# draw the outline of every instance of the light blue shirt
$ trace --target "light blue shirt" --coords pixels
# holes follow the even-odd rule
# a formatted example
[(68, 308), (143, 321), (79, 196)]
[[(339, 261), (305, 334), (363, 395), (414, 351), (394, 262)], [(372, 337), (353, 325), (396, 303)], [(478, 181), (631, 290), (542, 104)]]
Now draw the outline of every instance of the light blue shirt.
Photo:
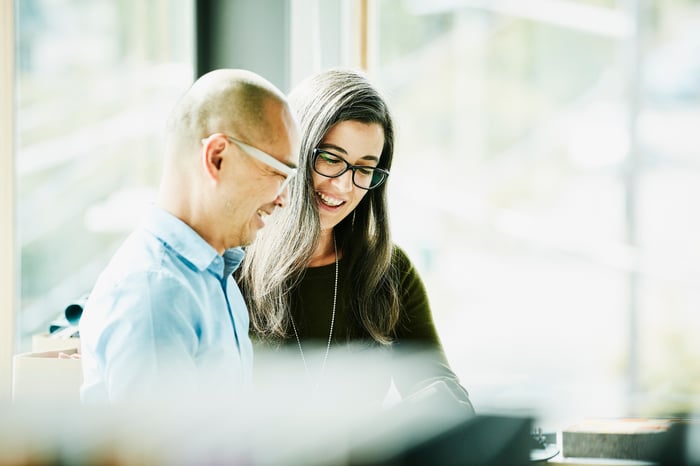
[(131, 398), (196, 393), (192, 391), (205, 389), (228, 393), (244, 387), (251, 381), (253, 350), (249, 335), (249, 317), (243, 297), (231, 274), (241, 263), (244, 253), (240, 248), (230, 249), (221, 255), (184, 222), (160, 208), (153, 207), (143, 225), (129, 236), (99, 277), (86, 304), (79, 324), (81, 343), (83, 374), (81, 397), (84, 402), (126, 400)]

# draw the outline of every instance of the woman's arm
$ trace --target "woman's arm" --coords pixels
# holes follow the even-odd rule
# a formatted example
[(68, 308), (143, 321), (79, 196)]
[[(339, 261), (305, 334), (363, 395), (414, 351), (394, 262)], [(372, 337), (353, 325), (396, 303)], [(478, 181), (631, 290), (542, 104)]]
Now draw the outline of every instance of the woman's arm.
[(392, 352), (394, 365), (393, 374), (394, 382), (401, 395), (406, 397), (439, 381), (443, 381), (455, 399), (473, 411), (468, 392), (460, 383), (458, 378), (449, 365), (435, 327), (425, 287), (417, 271), (403, 250), (395, 246), (393, 258), (393, 267), (399, 279), (400, 317)]

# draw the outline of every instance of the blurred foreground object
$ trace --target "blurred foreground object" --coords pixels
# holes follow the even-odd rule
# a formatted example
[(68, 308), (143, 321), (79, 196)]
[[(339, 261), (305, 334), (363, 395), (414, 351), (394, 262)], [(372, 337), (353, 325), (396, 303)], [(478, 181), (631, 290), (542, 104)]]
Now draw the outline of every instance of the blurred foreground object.
[[(360, 356), (337, 354), (337, 361), (345, 370), (329, 372), (324, 380), (325, 389), (312, 393), (306, 374), (290, 364), (289, 358), (261, 359), (254, 389), (246, 397), (234, 397), (216, 387), (202, 396), (159, 397), (131, 402), (96, 404), (81, 404), (68, 397), (62, 399), (26, 398), (0, 407), (0, 465), (58, 464), (161, 465), (242, 464), (253, 465), (356, 465), (461, 464), (500, 465), (529, 463), (531, 422), (528, 418), (503, 416), (475, 415), (463, 406), (443, 381), (437, 381), (388, 408), (378, 408), (357, 378), (387, 369), (386, 358), (374, 358), (372, 352), (362, 352)], [(268, 370), (287, 380), (284, 385), (269, 383)], [(79, 360), (55, 358), (58, 363), (79, 364)], [(288, 356), (298, 360), (296, 352)]]
[(433, 423), (422, 425), (419, 413), (405, 413), (395, 418), (419, 424), (387, 425), (386, 419), (337, 418), (338, 412), (329, 412), (326, 417), (316, 413), (303, 420), (304, 412), (297, 409), (282, 409), (277, 405), (256, 415), (249, 410), (243, 419), (231, 420), (232, 404), (193, 409), (182, 406), (150, 405), (97, 405), (30, 403), (16, 403), (0, 407), (0, 465), (72, 464), (109, 465), (190, 465), (213, 464), (280, 465), (416, 465), (421, 464), (520, 465), (529, 463), (529, 419), (495, 416), (478, 416), (441, 428)]

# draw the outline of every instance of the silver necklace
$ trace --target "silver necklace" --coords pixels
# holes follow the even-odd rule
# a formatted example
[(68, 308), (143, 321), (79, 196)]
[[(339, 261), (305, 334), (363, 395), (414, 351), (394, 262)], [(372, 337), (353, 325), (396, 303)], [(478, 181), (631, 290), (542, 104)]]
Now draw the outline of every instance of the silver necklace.
[[(313, 389), (314, 394), (318, 388), (321, 379), (325, 371), (326, 364), (328, 357), (332, 339), (336, 309), (338, 278), (338, 273), (339, 269), (338, 264), (338, 254), (335, 237), (333, 232), (333, 241), (335, 257), (335, 272), (334, 287), (332, 311), (329, 335), (326, 349), (318, 379)], [(309, 380), (312, 381), (313, 379), (309, 370), (302, 347), (300, 339), (292, 316), (290, 315), (291, 322), (294, 332), (300, 353)]]

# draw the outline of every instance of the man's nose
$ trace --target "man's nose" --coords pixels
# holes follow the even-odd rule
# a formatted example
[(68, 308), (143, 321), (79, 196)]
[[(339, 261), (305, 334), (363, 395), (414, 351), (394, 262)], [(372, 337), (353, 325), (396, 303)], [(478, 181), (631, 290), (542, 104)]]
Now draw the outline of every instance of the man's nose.
[(286, 207), (289, 203), (289, 187), (286, 182), (278, 192), (273, 202), (278, 207), (282, 208)]

